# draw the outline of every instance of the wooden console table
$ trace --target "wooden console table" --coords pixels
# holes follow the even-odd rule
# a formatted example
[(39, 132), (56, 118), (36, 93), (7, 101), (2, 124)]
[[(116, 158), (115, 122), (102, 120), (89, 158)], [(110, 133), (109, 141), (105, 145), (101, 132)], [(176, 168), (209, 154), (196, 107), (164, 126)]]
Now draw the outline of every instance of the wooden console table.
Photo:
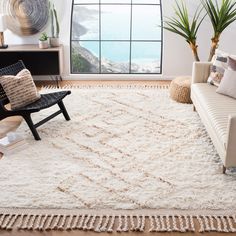
[(56, 81), (58, 87), (59, 85), (59, 80), (63, 80), (61, 76), (63, 72), (63, 46), (52, 48), (45, 49), (41, 49), (36, 45), (11, 45), (6, 49), (0, 49), (0, 68), (13, 64), (22, 59), (27, 69), (31, 72), (33, 76), (49, 76)]

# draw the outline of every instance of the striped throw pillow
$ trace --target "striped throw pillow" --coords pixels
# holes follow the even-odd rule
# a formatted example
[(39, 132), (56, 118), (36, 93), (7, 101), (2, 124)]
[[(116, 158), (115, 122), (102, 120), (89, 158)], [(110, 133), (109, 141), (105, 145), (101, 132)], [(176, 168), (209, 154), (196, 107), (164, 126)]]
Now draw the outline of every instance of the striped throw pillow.
[(208, 79), (208, 83), (209, 83), (218, 87), (224, 75), (225, 70), (228, 68), (228, 56), (220, 55), (219, 53), (218, 55), (216, 54), (212, 65), (210, 69), (210, 75)]
[(220, 84), (225, 72), (229, 67), (229, 57), (233, 59), (236, 59), (236, 56), (234, 55), (230, 55), (230, 54), (225, 52), (218, 49), (217, 49), (212, 61), (213, 64), (212, 65), (210, 71), (210, 75), (208, 79), (208, 83), (215, 86), (219, 87), (219, 83)]
[(31, 74), (29, 70), (25, 69), (21, 70), (16, 76), (8, 75), (10, 76), (4, 76), (0, 77), (0, 82), (10, 102), (12, 110), (14, 110), (19, 109), (32, 103), (40, 99), (40, 94), (39, 94), (35, 85)]

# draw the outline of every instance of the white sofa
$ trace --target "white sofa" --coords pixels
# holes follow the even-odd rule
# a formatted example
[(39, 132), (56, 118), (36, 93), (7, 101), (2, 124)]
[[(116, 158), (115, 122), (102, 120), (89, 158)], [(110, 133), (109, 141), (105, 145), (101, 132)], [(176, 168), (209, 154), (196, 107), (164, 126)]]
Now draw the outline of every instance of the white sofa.
[(223, 164), (223, 173), (225, 173), (227, 168), (236, 167), (236, 99), (216, 93), (216, 87), (208, 84), (207, 80), (209, 76), (211, 63), (195, 62), (193, 66), (192, 82), (191, 89), (191, 98), (193, 102), (194, 106), (206, 128), (218, 153), (222, 160)]

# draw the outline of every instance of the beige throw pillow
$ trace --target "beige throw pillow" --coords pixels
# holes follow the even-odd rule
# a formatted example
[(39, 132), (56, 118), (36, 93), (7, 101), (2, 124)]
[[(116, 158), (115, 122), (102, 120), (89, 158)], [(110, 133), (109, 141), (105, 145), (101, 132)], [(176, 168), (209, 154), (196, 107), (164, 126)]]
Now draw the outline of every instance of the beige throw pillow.
[(236, 71), (229, 70), (225, 70), (224, 76), (220, 84), (218, 90), (217, 88), (216, 92), (224, 95), (229, 96), (233, 98), (236, 98)]
[(25, 69), (21, 71), (15, 76), (11, 75), (7, 76), (4, 76), (0, 77), (0, 82), (10, 102), (12, 110), (15, 110), (21, 108), (30, 104), (40, 99), (40, 94), (38, 93), (31, 74), (29, 70)]

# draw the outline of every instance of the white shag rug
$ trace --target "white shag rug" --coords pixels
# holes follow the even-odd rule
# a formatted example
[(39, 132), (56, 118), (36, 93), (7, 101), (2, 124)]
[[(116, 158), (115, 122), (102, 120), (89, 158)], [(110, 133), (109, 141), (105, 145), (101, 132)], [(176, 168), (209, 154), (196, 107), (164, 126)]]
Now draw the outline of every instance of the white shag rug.
[[(145, 212), (164, 211), (169, 215), (173, 212), (184, 212), (188, 215), (194, 215), (198, 211), (203, 213), (215, 215), (214, 211), (227, 212), (234, 212), (236, 208), (236, 176), (232, 171), (227, 175), (222, 175), (222, 164), (210, 139), (197, 113), (193, 112), (192, 106), (177, 103), (169, 99), (168, 89), (116, 88), (81, 88), (72, 90), (72, 94), (65, 99), (65, 104), (72, 121), (66, 122), (63, 116), (59, 116), (38, 129), (42, 141), (35, 142), (27, 126), (24, 122), (18, 131), (25, 136), (30, 146), (14, 155), (4, 156), (0, 163), (0, 207), (13, 217), (15, 208), (20, 216), (20, 209), (30, 210), (51, 209), (77, 209), (85, 212), (83, 217), (95, 215), (85, 213), (95, 211), (105, 215), (109, 212), (114, 216), (116, 210), (120, 212), (128, 210), (136, 210), (137, 214), (148, 216)], [(50, 113), (53, 109), (48, 109), (33, 116), (34, 121), (40, 120)], [(204, 216), (202, 230), (212, 228), (206, 224)], [(26, 224), (23, 217), (21, 228), (34, 227)], [(15, 225), (9, 220), (10, 224), (5, 222), (5, 228), (10, 228)], [(93, 220), (89, 218), (86, 224)], [(53, 90), (44, 90), (45, 93)], [(226, 213), (227, 217), (233, 214)], [(209, 218), (209, 223), (214, 220)], [(186, 230), (191, 230), (186, 226)]]

